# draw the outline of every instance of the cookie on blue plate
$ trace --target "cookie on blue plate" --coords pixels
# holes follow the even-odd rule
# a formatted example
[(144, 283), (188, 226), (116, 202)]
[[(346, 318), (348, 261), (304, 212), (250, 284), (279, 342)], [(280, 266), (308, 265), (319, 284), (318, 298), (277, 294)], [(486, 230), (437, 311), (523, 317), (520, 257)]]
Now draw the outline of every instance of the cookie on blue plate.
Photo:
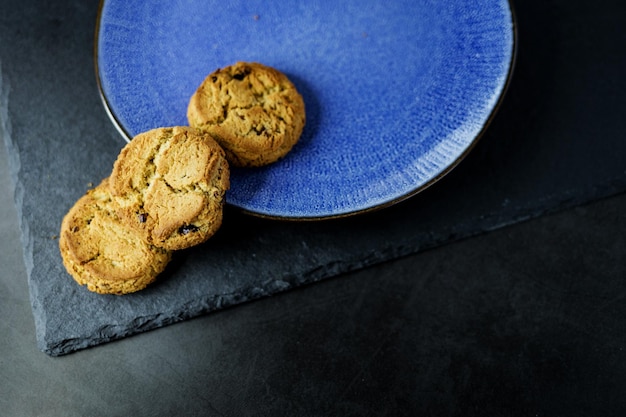
[(259, 63), (239, 62), (233, 65), (217, 70), (207, 76), (192, 96), (188, 105), (187, 114), (189, 125), (209, 132), (224, 149), (231, 165), (241, 167), (256, 167), (270, 164), (285, 156), (299, 140), (305, 125), (305, 106), (302, 97), (288, 77), (278, 70)]

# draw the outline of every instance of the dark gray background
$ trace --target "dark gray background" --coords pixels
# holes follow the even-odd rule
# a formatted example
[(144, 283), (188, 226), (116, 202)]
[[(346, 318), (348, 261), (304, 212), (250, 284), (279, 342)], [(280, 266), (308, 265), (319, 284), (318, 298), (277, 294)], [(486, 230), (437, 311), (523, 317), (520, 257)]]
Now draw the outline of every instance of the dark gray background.
[[(120, 145), (99, 103), (90, 59), (96, 5), (66, 2), (40, 4), (22, 1), (6, 8), (0, 19), (3, 135), (9, 146), (0, 159), (3, 196), (0, 215), (2, 229), (1, 278), (0, 407), (6, 415), (172, 415), (291, 415), (621, 415), (626, 411), (625, 310), (625, 175), (623, 54), (625, 5), (607, 1), (602, 8), (581, 2), (526, 2), (516, 5), (519, 28), (518, 64), (509, 92), (489, 130), (466, 160), (436, 186), (398, 206), (374, 214), (333, 222), (296, 224), (259, 220), (231, 211), (214, 245), (231, 254), (229, 265), (243, 273), (283, 274), (288, 287), (339, 274), (335, 278), (60, 358), (51, 358), (38, 350), (27, 282), (55, 271), (58, 260), (53, 235), (58, 232), (58, 218), (89, 183), (106, 174)], [(202, 263), (201, 251), (192, 251), (179, 265)], [(409, 254), (413, 255), (348, 274), (342, 272)], [(258, 297), (285, 288), (269, 285)], [(254, 253), (257, 259), (237, 262)]]

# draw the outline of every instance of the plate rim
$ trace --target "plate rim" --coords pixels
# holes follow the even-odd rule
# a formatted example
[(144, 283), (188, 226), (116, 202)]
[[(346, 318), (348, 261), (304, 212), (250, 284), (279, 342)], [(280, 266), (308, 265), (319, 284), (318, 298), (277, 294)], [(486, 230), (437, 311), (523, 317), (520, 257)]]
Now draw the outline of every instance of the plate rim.
[[(518, 27), (516, 11), (512, 0), (507, 0), (511, 18), (511, 31), (512, 41), (510, 58), (504, 84), (500, 93), (488, 116), (480, 130), (470, 142), (466, 149), (446, 166), (440, 173), (413, 189), (388, 201), (363, 208), (335, 214), (315, 216), (275, 215), (255, 211), (226, 202), (228, 206), (244, 214), (263, 219), (296, 222), (311, 222), (347, 218), (379, 211), (397, 204), (409, 199), (431, 187), (457, 167), (475, 147), (488, 129), (499, 110), (502, 104), (510, 86), (517, 60), (518, 48)], [(124, 141), (128, 143), (132, 140), (132, 136), (121, 123), (114, 113), (104, 91), (100, 74), (98, 57), (99, 39), (102, 11), (106, 0), (99, 0), (94, 32), (93, 51), (93, 60), (97, 89), (106, 114)]]

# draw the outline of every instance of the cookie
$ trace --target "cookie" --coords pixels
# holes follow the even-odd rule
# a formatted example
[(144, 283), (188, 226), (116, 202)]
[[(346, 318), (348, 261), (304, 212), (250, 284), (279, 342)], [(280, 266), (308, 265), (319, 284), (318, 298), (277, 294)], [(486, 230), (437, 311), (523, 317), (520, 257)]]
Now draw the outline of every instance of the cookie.
[(225, 150), (228, 160), (232, 166), (245, 167), (257, 167), (272, 163), (286, 155), (299, 140), (305, 124), (305, 106), (302, 98), (291, 81), (281, 72), (258, 63), (248, 63), (241, 62), (215, 71), (207, 76), (192, 96), (188, 105), (187, 114), (189, 125), (209, 132)]
[(139, 232), (145, 241), (156, 246), (170, 250), (184, 249), (204, 242), (216, 232), (221, 226), (225, 193), (229, 187), (229, 169), (223, 149), (207, 134), (191, 127), (171, 127), (151, 130), (137, 135), (123, 148), (114, 164), (109, 183), (110, 190), (119, 206), (118, 214), (122, 221)]
[(155, 280), (158, 274), (164, 270), (171, 257), (171, 252), (146, 243), (140, 235), (120, 221), (116, 214), (117, 207), (111, 197), (106, 178), (100, 185), (90, 190), (76, 202), (63, 219), (59, 239), (59, 246), (64, 265), (70, 275), (81, 285), (86, 285), (90, 291), (103, 294), (127, 294), (143, 289)]

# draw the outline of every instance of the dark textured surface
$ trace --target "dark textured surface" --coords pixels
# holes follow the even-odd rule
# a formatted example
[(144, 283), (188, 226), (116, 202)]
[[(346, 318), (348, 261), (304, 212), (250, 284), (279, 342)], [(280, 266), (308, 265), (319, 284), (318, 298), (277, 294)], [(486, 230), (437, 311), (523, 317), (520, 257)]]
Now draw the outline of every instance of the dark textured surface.
[[(0, 407), (5, 417), (46, 416), (282, 416), (622, 416), (626, 414), (626, 267), (626, 194), (516, 225), (278, 295), (60, 358), (50, 358), (36, 348), (25, 270), (20, 260), (21, 248), (17, 243), (2, 245), (0, 284)], [(0, 231), (5, 239), (18, 239), (17, 216), (11, 204), (0, 204)], [(5, 165), (0, 164), (1, 194), (10, 192)]]
[[(88, 50), (92, 36), (87, 31), (92, 6), (81, 4), (36, 9), (29, 1), (7, 6), (0, 15), (2, 77), (0, 117), (4, 139), (10, 133), (9, 150), (0, 144), (0, 330), (0, 413), (4, 416), (282, 416), (401, 416), (626, 416), (626, 261), (626, 194), (587, 204), (578, 204), (623, 189), (623, 104), (623, 5), (613, 0), (598, 7), (581, 1), (531, 2), (518, 4), (521, 40), (518, 75), (499, 117), (474, 153), (453, 173), (424, 194), (388, 211), (347, 221), (297, 225), (261, 221), (231, 213), (219, 242), (248, 254), (230, 265), (231, 273), (256, 266), (260, 272), (293, 258), (276, 247), (310, 245), (300, 260), (326, 266), (311, 274), (339, 271), (363, 260), (373, 262), (458, 237), (461, 230), (485, 230), (569, 206), (577, 207), (513, 225), (328, 280), (60, 358), (52, 358), (38, 351), (27, 282), (38, 275), (53, 278), (58, 255), (46, 245), (58, 226), (45, 223), (65, 210), (35, 199), (47, 188), (55, 203), (67, 205), (108, 168), (107, 153), (117, 144), (91, 85)], [(65, 61), (75, 53), (86, 68), (74, 69)], [(200, 249), (178, 263), (203, 262)], [(94, 157), (93, 164), (70, 165), (71, 158)], [(84, 147), (78, 140), (67, 150), (64, 138), (85, 138)], [(49, 81), (46, 85), (20, 77), (20, 68), (26, 75)], [(68, 190), (64, 195), (55, 175), (60, 174)], [(360, 229), (354, 240), (344, 233)], [(39, 160), (26, 152), (40, 149)], [(15, 194), (10, 176), (19, 180)], [(38, 160), (52, 165), (28, 166)], [(6, 100), (12, 118), (7, 125)], [(22, 247), (19, 236), (30, 236)]]
[(283, 223), (250, 218), (228, 210), (223, 228), (208, 244), (179, 254), (167, 273), (151, 289), (130, 297), (100, 297), (74, 285), (62, 268), (55, 237), (63, 214), (88, 187), (108, 174), (122, 143), (103, 111), (96, 89), (92, 58), (93, 33), (97, 7), (85, 3), (61, 2), (44, 5), (28, 1), (7, 9), (0, 26), (4, 136), (10, 155), (10, 171), (16, 182), (16, 199), (39, 347), (50, 354), (57, 355), (136, 333), (407, 254), (618, 192), (626, 187), (625, 123), (620, 102), (626, 88), (621, 76), (625, 67), (621, 24), (626, 8), (616, 1), (600, 9), (584, 4), (529, 2), (517, 5), (520, 50), (512, 84), (498, 115), (477, 147), (456, 170), (425, 192), (393, 208), (356, 218), (320, 223)]

